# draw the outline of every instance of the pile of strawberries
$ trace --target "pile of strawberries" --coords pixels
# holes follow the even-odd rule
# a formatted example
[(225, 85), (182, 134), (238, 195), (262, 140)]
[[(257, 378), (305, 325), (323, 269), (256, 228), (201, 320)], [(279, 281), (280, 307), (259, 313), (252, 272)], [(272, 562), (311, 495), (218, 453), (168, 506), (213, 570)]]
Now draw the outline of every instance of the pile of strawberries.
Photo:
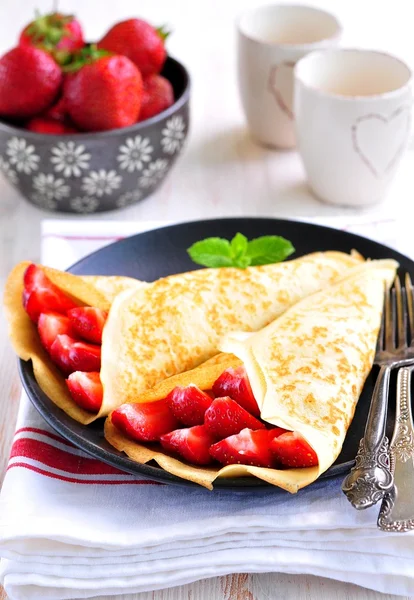
[[(166, 451), (196, 465), (225, 464), (243, 464), (269, 468), (310, 467), (318, 464), (317, 455), (300, 434), (270, 425), (260, 419), (260, 411), (250, 385), (244, 366), (226, 369), (214, 383), (210, 392), (206, 393), (194, 385), (174, 388), (166, 398), (154, 402), (123, 404), (110, 415), (113, 425), (128, 438), (143, 443), (160, 443)], [(65, 377), (69, 391), (74, 401), (83, 409), (95, 413), (99, 412), (103, 397), (103, 388), (100, 378), (102, 334), (108, 313), (95, 307), (79, 306), (47, 277), (41, 268), (32, 263), (24, 273), (23, 305), (30, 318), (37, 326), (40, 340), (50, 357)]]
[(191, 464), (203, 466), (221, 463), (222, 465), (241, 464), (267, 468), (310, 467), (318, 464), (317, 455), (300, 434), (270, 425), (260, 419), (260, 411), (252, 391), (244, 366), (226, 369), (213, 384), (211, 392), (207, 393), (192, 385), (175, 387), (166, 398), (158, 401), (143, 403), (124, 404), (114, 411), (111, 416), (112, 423), (118, 430), (131, 439), (145, 443), (159, 442), (167, 452), (180, 457)]
[(23, 305), (30, 318), (37, 326), (41, 343), (52, 360), (63, 374), (67, 377), (67, 384), (74, 401), (82, 408), (91, 412), (98, 412), (102, 403), (103, 391), (100, 379), (102, 333), (107, 316), (106, 312), (95, 307), (80, 306), (53, 283), (37, 265), (31, 264), (26, 270), (24, 276)]
[(0, 118), (39, 133), (60, 134), (102, 131), (125, 127), (152, 117), (172, 105), (174, 101), (173, 89), (170, 82), (160, 74), (166, 59), (165, 40), (168, 34), (161, 29), (156, 29), (144, 20), (135, 18), (115, 24), (97, 44), (85, 44), (81, 24), (74, 16), (52, 13), (44, 16), (39, 16), (22, 31), (18, 46), (6, 53), (0, 60)]

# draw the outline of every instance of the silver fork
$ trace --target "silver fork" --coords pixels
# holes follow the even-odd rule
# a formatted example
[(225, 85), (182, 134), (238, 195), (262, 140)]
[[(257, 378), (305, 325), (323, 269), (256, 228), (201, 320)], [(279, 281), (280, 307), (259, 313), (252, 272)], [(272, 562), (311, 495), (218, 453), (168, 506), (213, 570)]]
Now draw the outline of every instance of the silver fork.
[[(384, 531), (403, 532), (414, 529), (414, 429), (411, 405), (411, 374), (414, 366), (399, 368), (397, 379), (396, 413), (394, 430), (390, 445), (390, 461), (391, 471), (394, 477), (394, 485), (390, 492), (386, 493), (383, 499), (378, 519), (378, 527)], [(405, 283), (405, 293), (402, 289), (402, 297), (400, 301), (407, 306), (410, 329), (410, 348), (414, 348), (414, 303), (412, 283), (409, 275), (407, 273)], [(406, 312), (403, 307), (404, 315), (406, 319)]]
[(397, 366), (404, 366), (414, 362), (414, 347), (407, 347), (407, 322), (405, 304), (399, 278), (396, 277), (394, 289), (384, 292), (384, 307), (374, 363), (380, 367), (373, 394), (363, 438), (360, 442), (355, 465), (343, 482), (342, 489), (348, 499), (355, 508), (362, 509), (370, 507), (383, 498), (386, 493), (391, 491), (393, 487), (393, 478), (390, 467), (389, 452), (389, 442), (385, 434), (389, 384), (391, 369)]

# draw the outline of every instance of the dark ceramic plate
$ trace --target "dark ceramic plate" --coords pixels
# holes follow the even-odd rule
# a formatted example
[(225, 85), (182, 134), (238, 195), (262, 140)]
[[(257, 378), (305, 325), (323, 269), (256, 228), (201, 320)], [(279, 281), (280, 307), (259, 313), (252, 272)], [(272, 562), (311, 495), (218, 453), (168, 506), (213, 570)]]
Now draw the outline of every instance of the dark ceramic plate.
[[(185, 250), (194, 242), (212, 235), (230, 238), (240, 231), (250, 238), (272, 234), (282, 235), (292, 241), (296, 249), (295, 257), (315, 251), (337, 250), (347, 252), (356, 249), (365, 256), (373, 259), (394, 258), (399, 262), (401, 272), (409, 272), (414, 278), (414, 262), (402, 255), (387, 247), (359, 236), (325, 227), (287, 220), (252, 218), (231, 218), (179, 224), (139, 234), (112, 244), (88, 256), (68, 270), (79, 275), (95, 274), (102, 275), (123, 275), (151, 281), (160, 277), (195, 269)], [(103, 436), (103, 419), (86, 427), (73, 420), (53, 404), (49, 398), (41, 391), (34, 378), (31, 362), (20, 361), (20, 373), (25, 390), (34, 405), (48, 423), (61, 435), (92, 456), (127, 472), (171, 484), (197, 485), (169, 474), (155, 464), (142, 465), (134, 462), (108, 444)], [(363, 434), (376, 375), (374, 371), (368, 377), (360, 398), (353, 421), (349, 429), (340, 455), (334, 465), (321, 476), (328, 477), (344, 473), (353, 465), (359, 441)], [(271, 487), (266, 483), (254, 478), (217, 479), (215, 488), (234, 488)], [(394, 403), (391, 398), (388, 420), (388, 429), (392, 431), (394, 416)]]

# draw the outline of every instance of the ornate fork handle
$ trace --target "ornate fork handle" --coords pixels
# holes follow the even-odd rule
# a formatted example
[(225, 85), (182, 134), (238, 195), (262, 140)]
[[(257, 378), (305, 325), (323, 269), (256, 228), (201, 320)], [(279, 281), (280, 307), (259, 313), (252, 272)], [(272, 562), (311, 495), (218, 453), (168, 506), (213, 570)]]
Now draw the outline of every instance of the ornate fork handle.
[(343, 482), (342, 489), (348, 499), (355, 508), (362, 509), (372, 506), (384, 497), (385, 493), (391, 490), (393, 486), (393, 477), (390, 471), (390, 467), (388, 451), (388, 440), (385, 436), (389, 381), (392, 365), (382, 365), (374, 389), (364, 435), (360, 442), (355, 465)]
[(404, 532), (414, 529), (414, 430), (411, 405), (411, 374), (413, 367), (404, 367), (399, 370), (397, 380), (397, 401), (395, 426), (390, 446), (390, 454), (391, 470), (394, 476), (394, 488), (391, 493), (386, 494), (382, 503), (378, 521), (379, 528), (386, 531)]

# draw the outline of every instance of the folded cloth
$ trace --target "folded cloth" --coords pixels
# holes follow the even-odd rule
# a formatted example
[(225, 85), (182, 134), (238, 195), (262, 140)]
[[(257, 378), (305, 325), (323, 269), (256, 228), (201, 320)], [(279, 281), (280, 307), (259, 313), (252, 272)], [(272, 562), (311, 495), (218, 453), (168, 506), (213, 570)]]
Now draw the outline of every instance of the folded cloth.
[[(276, 572), (310, 574), (350, 582), (382, 592), (404, 595), (414, 595), (414, 538), (412, 534), (385, 534), (376, 529), (377, 507), (358, 512), (353, 509), (340, 490), (341, 478), (321, 480), (294, 496), (276, 489), (209, 492), (203, 489), (158, 484), (142, 477), (131, 476), (91, 458), (54, 433), (46, 424), (23, 395), (7, 473), (0, 499), (0, 532), (1, 580), (11, 600), (58, 600), (104, 596), (154, 590), (183, 584), (204, 578), (240, 572)], [(149, 224), (88, 222), (83, 233), (78, 221), (46, 221), (43, 228), (43, 263), (64, 268), (84, 254), (116, 239), (157, 225)], [(392, 219), (381, 219), (374, 224), (364, 217), (339, 221), (332, 217), (325, 223), (386, 240), (397, 247), (397, 223)]]

